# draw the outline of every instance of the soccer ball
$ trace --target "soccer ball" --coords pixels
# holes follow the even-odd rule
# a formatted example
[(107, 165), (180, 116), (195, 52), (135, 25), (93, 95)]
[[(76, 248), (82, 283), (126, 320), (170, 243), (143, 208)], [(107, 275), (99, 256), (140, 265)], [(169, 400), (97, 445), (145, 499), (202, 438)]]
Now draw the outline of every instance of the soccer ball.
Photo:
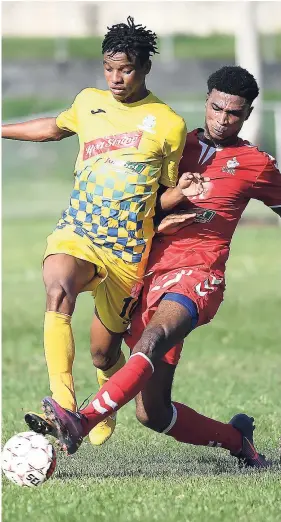
[(2, 451), (2, 469), (7, 478), (19, 486), (35, 487), (40, 485), (48, 479), (54, 472), (56, 465), (56, 454), (54, 448), (44, 436), (32, 431), (17, 434), (8, 440)]

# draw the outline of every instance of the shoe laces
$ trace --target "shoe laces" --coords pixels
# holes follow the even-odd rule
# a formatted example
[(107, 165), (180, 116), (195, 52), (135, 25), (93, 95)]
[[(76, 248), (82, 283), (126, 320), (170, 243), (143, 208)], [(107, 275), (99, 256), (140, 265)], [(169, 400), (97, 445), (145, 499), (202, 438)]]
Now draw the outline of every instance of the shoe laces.
[[(113, 412), (112, 414), (107, 417), (102, 421), (99, 424), (101, 427), (105, 425), (106, 425), (108, 417), (109, 418), (115, 421), (117, 414), (117, 412)], [(83, 406), (86, 404), (86, 406), (88, 406), (90, 398), (94, 395), (93, 391), (81, 404), (78, 408), (78, 412), (80, 412), (81, 411)]]
[(84, 405), (88, 406), (90, 398), (94, 395), (94, 392), (92, 392), (81, 404), (78, 408), (78, 411), (80, 411)]

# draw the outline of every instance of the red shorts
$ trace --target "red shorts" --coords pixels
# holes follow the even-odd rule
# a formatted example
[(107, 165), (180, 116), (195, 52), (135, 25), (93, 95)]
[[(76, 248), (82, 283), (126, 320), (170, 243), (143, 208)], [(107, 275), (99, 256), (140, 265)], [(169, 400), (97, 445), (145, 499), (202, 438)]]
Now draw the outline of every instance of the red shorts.
[[(215, 315), (223, 299), (223, 295), (225, 287), (223, 274), (204, 269), (186, 267), (159, 273), (156, 272), (144, 277), (144, 285), (140, 301), (133, 315), (130, 329), (125, 335), (125, 341), (131, 350), (135, 346), (157, 309), (160, 302), (164, 295), (170, 292), (180, 294), (188, 297), (195, 303), (198, 313), (198, 320), (196, 327), (210, 322)], [(162, 359), (170, 365), (176, 365), (179, 361), (183, 345), (183, 342), (170, 349)]]

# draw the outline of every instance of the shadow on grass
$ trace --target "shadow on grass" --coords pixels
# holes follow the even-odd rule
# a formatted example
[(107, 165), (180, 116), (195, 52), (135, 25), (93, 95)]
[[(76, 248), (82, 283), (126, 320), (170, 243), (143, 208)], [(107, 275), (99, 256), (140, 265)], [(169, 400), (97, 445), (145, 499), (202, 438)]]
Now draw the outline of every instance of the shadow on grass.
[(66, 457), (62, 456), (58, 463), (55, 475), (56, 479), (69, 480), (83, 478), (94, 478), (98, 479), (113, 478), (135, 478), (139, 477), (150, 478), (178, 478), (202, 476), (214, 476), (227, 475), (231, 476), (260, 474), (261, 473), (272, 473), (281, 472), (280, 460), (276, 460), (276, 451), (268, 456), (273, 464), (271, 470), (263, 470), (259, 471), (247, 468), (240, 468), (236, 459), (220, 451), (218, 455), (211, 455), (205, 454), (209, 451), (202, 447), (203, 454), (198, 456), (198, 448), (187, 451), (182, 449), (173, 452), (167, 451), (159, 452), (151, 452), (142, 450), (140, 455), (139, 449), (134, 452), (131, 449), (126, 452), (113, 451), (110, 455), (108, 451), (94, 451), (92, 458), (89, 453), (82, 455), (82, 451), (71, 457)]

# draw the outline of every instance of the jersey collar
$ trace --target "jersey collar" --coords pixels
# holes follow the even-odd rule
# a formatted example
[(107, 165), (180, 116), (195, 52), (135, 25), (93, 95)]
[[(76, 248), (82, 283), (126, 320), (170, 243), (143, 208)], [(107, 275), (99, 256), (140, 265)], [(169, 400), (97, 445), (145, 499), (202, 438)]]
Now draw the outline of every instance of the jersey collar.
[(198, 140), (202, 141), (211, 147), (216, 149), (216, 151), (221, 151), (228, 148), (237, 147), (243, 145), (243, 141), (239, 136), (235, 144), (223, 146), (217, 145), (213, 142), (204, 137), (204, 129), (202, 128), (197, 128), (195, 131), (196, 135)]
[(124, 103), (115, 99), (110, 91), (109, 90), (107, 91), (108, 95), (108, 100), (110, 104), (122, 110), (128, 110), (132, 107), (135, 107), (144, 105), (151, 102), (154, 98), (153, 94), (149, 91), (148, 90), (148, 95), (144, 98), (136, 102), (130, 103)]

